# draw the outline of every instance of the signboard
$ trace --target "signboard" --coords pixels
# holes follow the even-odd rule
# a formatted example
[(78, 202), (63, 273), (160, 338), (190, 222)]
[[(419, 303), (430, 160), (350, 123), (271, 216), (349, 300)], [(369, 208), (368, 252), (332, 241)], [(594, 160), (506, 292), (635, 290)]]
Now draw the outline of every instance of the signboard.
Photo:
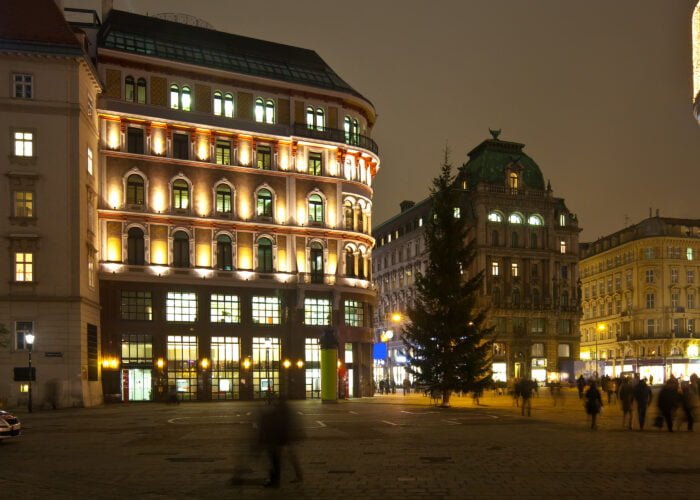
[(61, 352), (45, 352), (45, 357), (63, 357), (63, 353)]
[[(18, 381), (23, 382), (30, 381), (30, 371), (29, 367), (14, 367), (14, 381)], [(31, 381), (36, 381), (36, 371), (35, 367), (31, 367)]]

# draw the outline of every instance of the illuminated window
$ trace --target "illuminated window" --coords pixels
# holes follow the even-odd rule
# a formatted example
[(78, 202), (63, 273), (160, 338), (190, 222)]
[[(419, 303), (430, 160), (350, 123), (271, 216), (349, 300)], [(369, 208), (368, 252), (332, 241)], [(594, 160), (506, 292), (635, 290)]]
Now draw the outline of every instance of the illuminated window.
[(308, 106), (306, 112), (306, 117), (307, 127), (310, 129), (315, 129), (320, 131), (324, 129), (325, 125), (325, 114), (323, 108), (315, 108)]
[(531, 215), (528, 219), (528, 223), (531, 225), (537, 226), (541, 226), (544, 224), (543, 221), (542, 217), (538, 215)]
[(559, 225), (562, 227), (566, 226), (566, 215), (564, 214), (560, 214), (559, 217)]
[(514, 277), (518, 277), (519, 275), (519, 265), (516, 263), (511, 263), (511, 275)]
[(252, 299), (252, 317), (253, 323), (264, 324), (280, 324), (280, 317), (281, 303), (280, 299), (276, 297), (254, 296)]
[(14, 155), (17, 157), (34, 157), (34, 135), (32, 132), (20, 131), (14, 131)]
[(322, 154), (317, 152), (310, 152), (308, 156), (308, 173), (312, 175), (322, 175)]
[(561, 254), (565, 254), (566, 252), (566, 242), (562, 240), (560, 242), (560, 252)]
[(140, 104), (145, 104), (146, 102), (147, 88), (147, 84), (145, 78), (139, 78), (137, 82), (136, 97), (136, 102)]
[(305, 325), (323, 326), (330, 324), (331, 307), (330, 300), (326, 299), (310, 298), (305, 298), (304, 303), (304, 321)]
[(491, 268), (492, 276), (499, 276), (500, 274), (499, 262), (493, 261), (491, 264)]
[(133, 174), (128, 177), (127, 182), (127, 205), (133, 205), (144, 206), (144, 196), (145, 192), (144, 187), (144, 180), (141, 176), (136, 174)]
[(186, 268), (190, 266), (190, 253), (189, 236), (183, 231), (177, 231), (173, 236), (173, 267)]
[(169, 335), (167, 338), (167, 382), (169, 387), (174, 387), (179, 398), (185, 400), (191, 400), (197, 398), (198, 376), (197, 362), (198, 360), (198, 345), (196, 336)]
[(219, 214), (231, 214), (232, 210), (232, 190), (228, 185), (224, 184), (218, 184), (216, 191), (216, 212)]
[(265, 273), (273, 272), (273, 246), (272, 241), (268, 238), (263, 237), (258, 240), (257, 264), (257, 272), (267, 272)]
[(87, 149), (87, 170), (90, 175), (93, 175), (93, 152), (92, 150), (89, 146)]
[(686, 251), (686, 257), (688, 261), (692, 261), (694, 258), (694, 249), (692, 248), (687, 248)]
[(257, 168), (261, 169), (270, 170), (272, 167), (272, 154), (270, 146), (262, 145), (258, 145), (256, 151), (256, 162)]
[(320, 347), (319, 340), (315, 338), (305, 338), (305, 354), (304, 358), (305, 366), (305, 375), (306, 397), (307, 399), (320, 398), (320, 384), (321, 380), (320, 367)]
[(655, 306), (655, 294), (653, 293), (647, 293), (646, 296), (646, 308), (649, 309), (653, 309)]
[(272, 217), (273, 213), (273, 203), (272, 196), (271, 192), (267, 189), (260, 189), (257, 194), (256, 205), (256, 215), (264, 217)]
[(13, 216), (18, 217), (27, 218), (34, 217), (34, 193), (30, 191), (15, 191), (13, 198), (14, 201), (13, 206)]
[(170, 88), (170, 107), (173, 109), (180, 109), (180, 94), (178, 85), (172, 84)]
[(345, 142), (348, 144), (359, 145), (359, 122), (355, 119), (346, 116), (344, 120), (344, 124)]
[(17, 321), (15, 324), (15, 346), (16, 350), (27, 350), (28, 346), (26, 340), (27, 336), (34, 333), (34, 325), (32, 321)]
[(503, 217), (500, 213), (496, 212), (490, 212), (488, 216), (488, 220), (492, 222), (496, 222), (499, 223), (503, 221)]
[(213, 97), (213, 113), (217, 116), (221, 116), (223, 112), (223, 97), (221, 92), (215, 91)]
[(364, 314), (363, 303), (358, 301), (352, 300), (344, 300), (344, 312), (345, 326), (360, 327), (364, 326)]
[(255, 104), (255, 121), (258, 122), (262, 122), (264, 121), (265, 113), (265, 109), (264, 102), (262, 98), (257, 98)]
[(254, 397), (255, 399), (266, 397), (270, 394), (279, 394), (280, 349), (280, 338), (275, 338), (253, 337), (252, 348), (252, 368)]
[(215, 160), (217, 164), (222, 165), (231, 165), (231, 145), (229, 141), (225, 140), (217, 139), (215, 147)]
[(181, 95), (181, 109), (184, 111), (191, 111), (191, 101), (192, 101), (190, 88), (183, 85)]
[(234, 114), (234, 104), (233, 95), (227, 92), (224, 96), (224, 116), (229, 118), (233, 118)]
[(217, 237), (216, 248), (216, 269), (228, 271), (233, 269), (232, 242), (231, 238), (227, 235), (220, 235)]
[(192, 322), (196, 321), (197, 315), (197, 297), (195, 293), (185, 292), (168, 292), (166, 300), (166, 319), (170, 322)]
[(231, 400), (239, 399), (240, 395), (239, 387), (240, 379), (240, 339), (237, 337), (221, 336), (223, 337), (212, 337), (211, 342), (211, 377), (212, 399), (221, 400)]
[(28, 74), (13, 74), (14, 94), (15, 98), (31, 99), (33, 96), (33, 76)]
[(240, 323), (240, 308), (239, 297), (236, 295), (211, 294), (210, 308), (211, 312), (211, 322), (218, 323)]
[(517, 191), (519, 184), (518, 174), (517, 173), (511, 172), (509, 175), (509, 188), (513, 191)]
[(571, 355), (571, 348), (570, 344), (558, 344), (558, 357), (563, 358), (569, 358)]
[(179, 179), (174, 181), (172, 190), (173, 198), (173, 207), (178, 210), (185, 210), (189, 208), (189, 186), (187, 182), (183, 179)]
[(126, 320), (152, 321), (152, 299), (151, 292), (141, 291), (121, 291), (121, 319)]
[(459, 207), (453, 207), (453, 217), (456, 219), (460, 219), (461, 217), (461, 208)]
[(275, 108), (274, 101), (270, 99), (268, 99), (265, 104), (265, 122), (271, 124), (275, 122)]
[(514, 213), (509, 216), (508, 221), (512, 224), (522, 224), (523, 220), (522, 216), (516, 213)]
[(314, 283), (323, 283), (324, 279), (324, 261), (323, 248), (321, 244), (317, 242), (313, 242), (310, 246), (309, 257), (311, 280)]
[(33, 282), (33, 253), (29, 252), (15, 252), (15, 272), (14, 274), (16, 282)]
[(173, 109), (180, 109), (184, 111), (191, 111), (192, 96), (190, 87), (183, 85), (181, 89), (177, 84), (172, 84), (170, 88), (170, 107)]
[(308, 216), (309, 222), (316, 223), (323, 223), (324, 219), (323, 201), (320, 195), (316, 194), (312, 194), (308, 200)]

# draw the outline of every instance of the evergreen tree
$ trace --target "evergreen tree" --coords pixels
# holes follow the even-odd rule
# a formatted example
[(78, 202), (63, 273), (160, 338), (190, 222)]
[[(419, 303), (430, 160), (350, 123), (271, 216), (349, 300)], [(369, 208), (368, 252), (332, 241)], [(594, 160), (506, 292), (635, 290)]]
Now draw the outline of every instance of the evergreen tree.
[(493, 329), (484, 327), (487, 312), (477, 307), (478, 295), (483, 277), (483, 270), (470, 278), (467, 274), (475, 257), (475, 241), (467, 242), (466, 219), (454, 210), (460, 206), (460, 191), (455, 188), (449, 156), (446, 150), (440, 176), (434, 179), (430, 197), (432, 209), (431, 215), (425, 225), (425, 237), (429, 259), (426, 273), (417, 275), (416, 286), (416, 298), (413, 306), (408, 309), (409, 322), (403, 330), (403, 336), (410, 372), (415, 376), (418, 383), (434, 394), (441, 395), (442, 407), (448, 407), (452, 392), (480, 390), (491, 383), (490, 371), (491, 343), (485, 339)]

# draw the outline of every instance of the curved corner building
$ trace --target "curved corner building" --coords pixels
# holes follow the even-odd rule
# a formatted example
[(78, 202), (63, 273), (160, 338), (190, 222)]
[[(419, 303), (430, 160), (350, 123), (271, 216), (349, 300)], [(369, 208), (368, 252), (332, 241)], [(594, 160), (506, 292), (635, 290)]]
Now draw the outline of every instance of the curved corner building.
[(102, 381), (106, 400), (158, 400), (175, 391), (185, 400), (256, 399), (270, 392), (296, 398), (320, 398), (319, 336), (330, 327), (338, 335), (340, 355), (341, 396), (371, 395), (371, 307), (376, 297), (370, 279), (372, 180), (379, 167), (378, 147), (369, 135), (377, 117), (373, 105), (338, 76), (314, 51), (113, 10), (97, 33), (97, 68), (106, 88), (99, 101), (101, 197), (99, 201)]

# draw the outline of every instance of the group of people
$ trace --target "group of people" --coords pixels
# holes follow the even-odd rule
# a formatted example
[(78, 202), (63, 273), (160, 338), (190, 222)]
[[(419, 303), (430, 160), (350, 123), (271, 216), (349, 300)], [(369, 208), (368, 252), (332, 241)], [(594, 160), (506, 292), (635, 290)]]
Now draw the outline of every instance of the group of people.
[(399, 389), (403, 389), (403, 394), (405, 395), (410, 394), (412, 388), (412, 384), (408, 378), (405, 378), (399, 387), (394, 380), (385, 379), (387, 380), (380, 380), (378, 384), (375, 385), (375, 392), (378, 392), (380, 394), (395, 394), (398, 386)]
[[(662, 428), (665, 424), (669, 432), (673, 432), (678, 409), (682, 409), (682, 416), (685, 420), (688, 431), (692, 431), (700, 398), (700, 381), (697, 375), (693, 374), (688, 381), (681, 382), (676, 378), (672, 376), (663, 384), (656, 399), (658, 414), (653, 422), (655, 426)], [(634, 377), (623, 377), (613, 380), (609, 378), (601, 381), (600, 385), (608, 395), (608, 403), (616, 399), (620, 401), (622, 412), (622, 424), (624, 428), (632, 430), (633, 411), (636, 410), (640, 431), (645, 427), (647, 411), (653, 401), (653, 394), (646, 378), (641, 378), (636, 373)], [(595, 430), (597, 417), (603, 406), (603, 397), (597, 381), (593, 380), (585, 381), (581, 375), (577, 381), (580, 399), (584, 399), (584, 408), (591, 418), (591, 428)]]

